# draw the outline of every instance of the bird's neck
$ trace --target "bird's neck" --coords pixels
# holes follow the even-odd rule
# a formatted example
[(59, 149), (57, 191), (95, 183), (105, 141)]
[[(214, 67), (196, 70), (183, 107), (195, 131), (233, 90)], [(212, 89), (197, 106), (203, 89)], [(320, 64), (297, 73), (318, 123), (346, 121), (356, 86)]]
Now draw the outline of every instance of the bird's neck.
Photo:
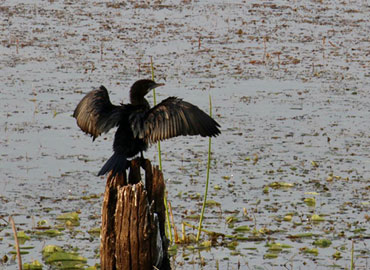
[(139, 106), (143, 106), (148, 109), (150, 108), (150, 106), (148, 102), (145, 98), (145, 94), (147, 93), (146, 89), (141, 88), (139, 87), (135, 87), (133, 86), (130, 90), (130, 101), (132, 105)]
[(148, 109), (150, 109), (150, 106), (148, 101), (143, 97), (139, 97), (136, 95), (130, 95), (130, 102), (132, 105), (139, 106), (143, 106), (147, 108)]

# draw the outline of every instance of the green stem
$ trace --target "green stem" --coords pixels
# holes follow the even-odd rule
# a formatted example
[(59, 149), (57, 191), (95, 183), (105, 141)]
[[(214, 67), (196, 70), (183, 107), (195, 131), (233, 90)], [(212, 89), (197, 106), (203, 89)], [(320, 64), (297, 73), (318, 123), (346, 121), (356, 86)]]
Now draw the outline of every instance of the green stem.
[[(165, 189), (164, 199), (164, 203), (166, 212), (167, 232), (167, 236), (169, 236), (171, 244), (173, 242), (172, 231), (170, 220), (169, 213), (167, 198), (167, 193)], [(162, 172), (162, 167), (161, 150), (160, 141), (158, 141), (157, 144), (158, 151), (159, 167)], [(154, 70), (153, 62), (152, 57), (150, 57), (150, 61), (152, 77), (152, 80), (155, 81)], [(155, 87), (153, 90), (153, 99), (154, 105), (155, 107), (157, 103), (156, 100), (156, 96)]]
[[(162, 166), (161, 151), (160, 141), (158, 141), (157, 144), (158, 151), (159, 165), (160, 170), (162, 170)], [(152, 77), (152, 80), (155, 81), (154, 70), (153, 62), (152, 57), (150, 57), (150, 61)], [(154, 107), (155, 106), (157, 105), (156, 98), (156, 92), (154, 87), (153, 92)]]
[[(207, 198), (208, 191), (210, 170), (211, 152), (211, 137), (209, 137), (208, 155), (207, 170), (206, 183), (204, 195), (202, 208), (199, 222), (198, 231), (196, 239), (197, 243), (199, 241), (200, 235), (202, 228), (202, 224), (204, 216), (204, 214)], [(209, 95), (210, 113), (211, 118), (212, 116), (212, 106), (211, 95)]]
[(354, 270), (354, 240), (352, 240), (351, 256), (351, 268), (349, 269)]

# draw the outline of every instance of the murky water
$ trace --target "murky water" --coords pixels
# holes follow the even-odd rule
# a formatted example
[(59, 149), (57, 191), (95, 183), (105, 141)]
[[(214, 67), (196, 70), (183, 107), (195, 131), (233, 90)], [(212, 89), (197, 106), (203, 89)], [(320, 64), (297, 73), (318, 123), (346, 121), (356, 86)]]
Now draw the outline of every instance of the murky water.
[[(104, 84), (109, 90), (113, 102), (128, 101), (128, 87), (138, 78), (150, 78), (150, 56), (154, 61), (157, 80), (167, 85), (157, 90), (159, 100), (171, 95), (182, 97), (208, 111), (208, 94), (212, 96), (214, 117), (222, 126), (222, 135), (212, 141), (213, 157), (209, 198), (222, 204), (206, 210), (205, 229), (230, 235), (236, 232), (227, 221), (228, 217), (235, 216), (234, 228), (247, 224), (263, 240), (256, 242), (224, 240), (218, 238), (218, 244), (206, 251), (194, 251), (180, 245), (177, 255), (173, 257), (174, 269), (217, 269), (238, 269), (238, 263), (245, 269), (330, 269), (334, 266), (346, 270), (350, 265), (352, 239), (355, 239), (354, 250), (356, 269), (369, 269), (369, 159), (370, 131), (369, 112), (369, 4), (365, 1), (128, 1), (34, 1), (30, 4), (2, 0), (0, 6), (0, 114), (0, 186), (0, 256), (9, 255), (13, 241), (10, 227), (5, 226), (9, 215), (13, 214), (19, 230), (30, 231), (39, 220), (47, 220), (51, 226), (57, 225), (56, 217), (63, 212), (80, 211), (81, 226), (63, 231), (64, 235), (54, 238), (34, 236), (26, 245), (35, 247), (22, 257), (24, 261), (40, 260), (43, 245), (56, 244), (68, 249), (78, 247), (80, 255), (87, 257), (89, 266), (99, 262), (94, 253), (99, 250), (99, 238), (90, 236), (86, 231), (100, 225), (101, 197), (86, 200), (81, 197), (103, 193), (105, 179), (96, 177), (96, 173), (111, 154), (113, 131), (93, 142), (80, 131), (71, 115), (77, 103), (92, 87)], [(190, 138), (176, 138), (162, 144), (164, 173), (177, 227), (184, 221), (198, 225), (187, 216), (200, 213), (201, 199), (197, 193), (203, 193), (208, 145), (208, 139)], [(318, 255), (304, 253), (304, 248), (312, 249), (314, 240), (323, 238), (333, 241), (329, 248), (318, 248)], [(267, 243), (275, 242), (292, 246), (269, 260)], [(294, 184), (292, 188), (263, 189), (275, 182)], [(156, 146), (152, 147), (145, 156), (157, 163)], [(307, 232), (317, 234), (313, 237), (293, 239), (289, 236)], [(0, 269), (18, 269), (14, 260), (0, 265)], [(317, 224), (311, 221), (312, 214), (322, 215), (326, 220)], [(304, 203), (305, 198), (316, 198), (316, 207), (310, 207)], [(292, 215), (292, 221), (283, 221), (287, 213)], [(342, 258), (335, 260), (335, 252), (340, 252)], [(253, 236), (251, 231), (244, 236)]]

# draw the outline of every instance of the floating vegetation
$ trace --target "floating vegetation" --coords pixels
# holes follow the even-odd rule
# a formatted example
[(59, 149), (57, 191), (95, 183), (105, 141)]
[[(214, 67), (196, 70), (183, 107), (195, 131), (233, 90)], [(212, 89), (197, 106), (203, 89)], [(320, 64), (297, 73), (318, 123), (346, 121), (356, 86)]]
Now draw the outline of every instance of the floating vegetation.
[(290, 235), (287, 237), (293, 239), (306, 238), (313, 238), (311, 237), (316, 236), (312, 233), (298, 233), (300, 234)]
[(30, 240), (31, 238), (31, 237), (27, 235), (24, 231), (18, 231), (17, 233), (17, 237), (20, 245), (22, 245), (26, 243), (26, 241)]
[(281, 182), (274, 182), (270, 184), (269, 183), (269, 187), (276, 189), (283, 188), (290, 188), (294, 187), (294, 184), (293, 183)]
[(342, 258), (342, 256), (341, 252), (337, 251), (332, 255), (332, 257), (333, 259), (338, 260)]
[(264, 254), (263, 258), (266, 259), (274, 259), (278, 257), (278, 253), (267, 253), (265, 254)]
[(54, 229), (47, 229), (49, 230), (45, 230), (36, 232), (37, 235), (44, 235), (50, 237), (55, 237), (63, 234), (60, 230)]
[(311, 165), (315, 168), (319, 167), (319, 166), (318, 162), (314, 161), (311, 161)]
[(90, 200), (95, 199), (99, 199), (103, 196), (100, 194), (90, 194), (92, 195), (84, 196), (81, 198), (84, 200)]
[(210, 247), (212, 247), (212, 241), (202, 241), (204, 242), (200, 242), (198, 245), (198, 248), (208, 250), (210, 250)]
[(311, 220), (314, 222), (321, 222), (325, 221), (325, 218), (319, 215), (315, 214), (311, 216)]
[(89, 230), (88, 231), (89, 234), (97, 236), (100, 236), (101, 228), (99, 227), (95, 228), (93, 228)]
[(228, 243), (227, 242), (227, 246), (226, 244), (227, 248), (229, 248), (231, 250), (235, 250), (239, 244), (239, 242), (237, 241), (232, 241)]
[(73, 252), (65, 252), (61, 247), (53, 245), (48, 245), (43, 248), (42, 252), (45, 263), (51, 265), (57, 269), (84, 269), (86, 265), (87, 259)]
[(314, 198), (305, 198), (304, 201), (305, 202), (307, 206), (314, 207), (315, 207), (316, 203), (316, 199)]
[(178, 250), (178, 245), (174, 244), (176, 245), (171, 245), (168, 250), (169, 255), (171, 256), (175, 256), (177, 254)]
[(37, 223), (37, 225), (35, 229), (39, 230), (50, 229), (51, 227), (48, 222), (47, 220), (39, 220)]
[(216, 190), (221, 190), (222, 189), (220, 185), (215, 185), (212, 187)]
[(292, 214), (288, 214), (284, 216), (283, 220), (287, 222), (290, 222), (292, 219), (293, 215)]
[(244, 225), (234, 228), (234, 231), (237, 232), (248, 232), (250, 231), (250, 227), (246, 225)]
[(199, 214), (191, 214), (193, 215), (188, 215), (184, 218), (187, 219), (199, 220), (200, 216)]
[(273, 243), (268, 243), (266, 246), (268, 247), (267, 252), (264, 256), (265, 259), (274, 259), (278, 257), (281, 252), (285, 250), (288, 250), (293, 247), (292, 246), (284, 244), (277, 243), (275, 242), (271, 242)]
[(332, 242), (328, 239), (317, 239), (319, 240), (315, 240), (313, 243), (313, 245), (318, 246), (322, 248), (325, 248), (330, 246)]
[(35, 260), (30, 263), (25, 263), (23, 264), (23, 268), (21, 269), (28, 270), (42, 270), (43, 266), (42, 265), (39, 261)]
[(69, 213), (65, 213), (60, 215), (55, 219), (62, 221), (63, 221), (66, 226), (78, 226), (80, 225), (79, 218), (79, 214), (76, 212), (73, 212)]
[(214, 200), (207, 200), (205, 204), (206, 204), (207, 207), (218, 206), (218, 207), (221, 206), (221, 203)]
[(300, 247), (300, 251), (307, 254), (311, 254), (316, 256), (320, 253), (319, 252), (317, 248), (312, 248), (312, 249), (305, 247), (301, 248)]
[(235, 223), (240, 219), (236, 216), (229, 216), (227, 217), (226, 218), (226, 223), (227, 223), (229, 228), (233, 228)]

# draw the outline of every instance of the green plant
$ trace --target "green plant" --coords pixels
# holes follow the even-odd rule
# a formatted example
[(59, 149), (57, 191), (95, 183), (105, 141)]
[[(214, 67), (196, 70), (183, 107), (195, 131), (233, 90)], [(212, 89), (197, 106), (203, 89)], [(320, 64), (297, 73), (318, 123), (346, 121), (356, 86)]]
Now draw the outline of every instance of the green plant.
[[(199, 220), (198, 231), (196, 239), (197, 243), (199, 240), (202, 227), (202, 223), (204, 215), (205, 208), (207, 199), (208, 190), (209, 182), (209, 178), (211, 155), (211, 137), (209, 137), (208, 154), (207, 170), (206, 183), (204, 194), (203, 203), (200, 218)], [(210, 115), (212, 118), (212, 104), (211, 95), (209, 95), (209, 105)]]

